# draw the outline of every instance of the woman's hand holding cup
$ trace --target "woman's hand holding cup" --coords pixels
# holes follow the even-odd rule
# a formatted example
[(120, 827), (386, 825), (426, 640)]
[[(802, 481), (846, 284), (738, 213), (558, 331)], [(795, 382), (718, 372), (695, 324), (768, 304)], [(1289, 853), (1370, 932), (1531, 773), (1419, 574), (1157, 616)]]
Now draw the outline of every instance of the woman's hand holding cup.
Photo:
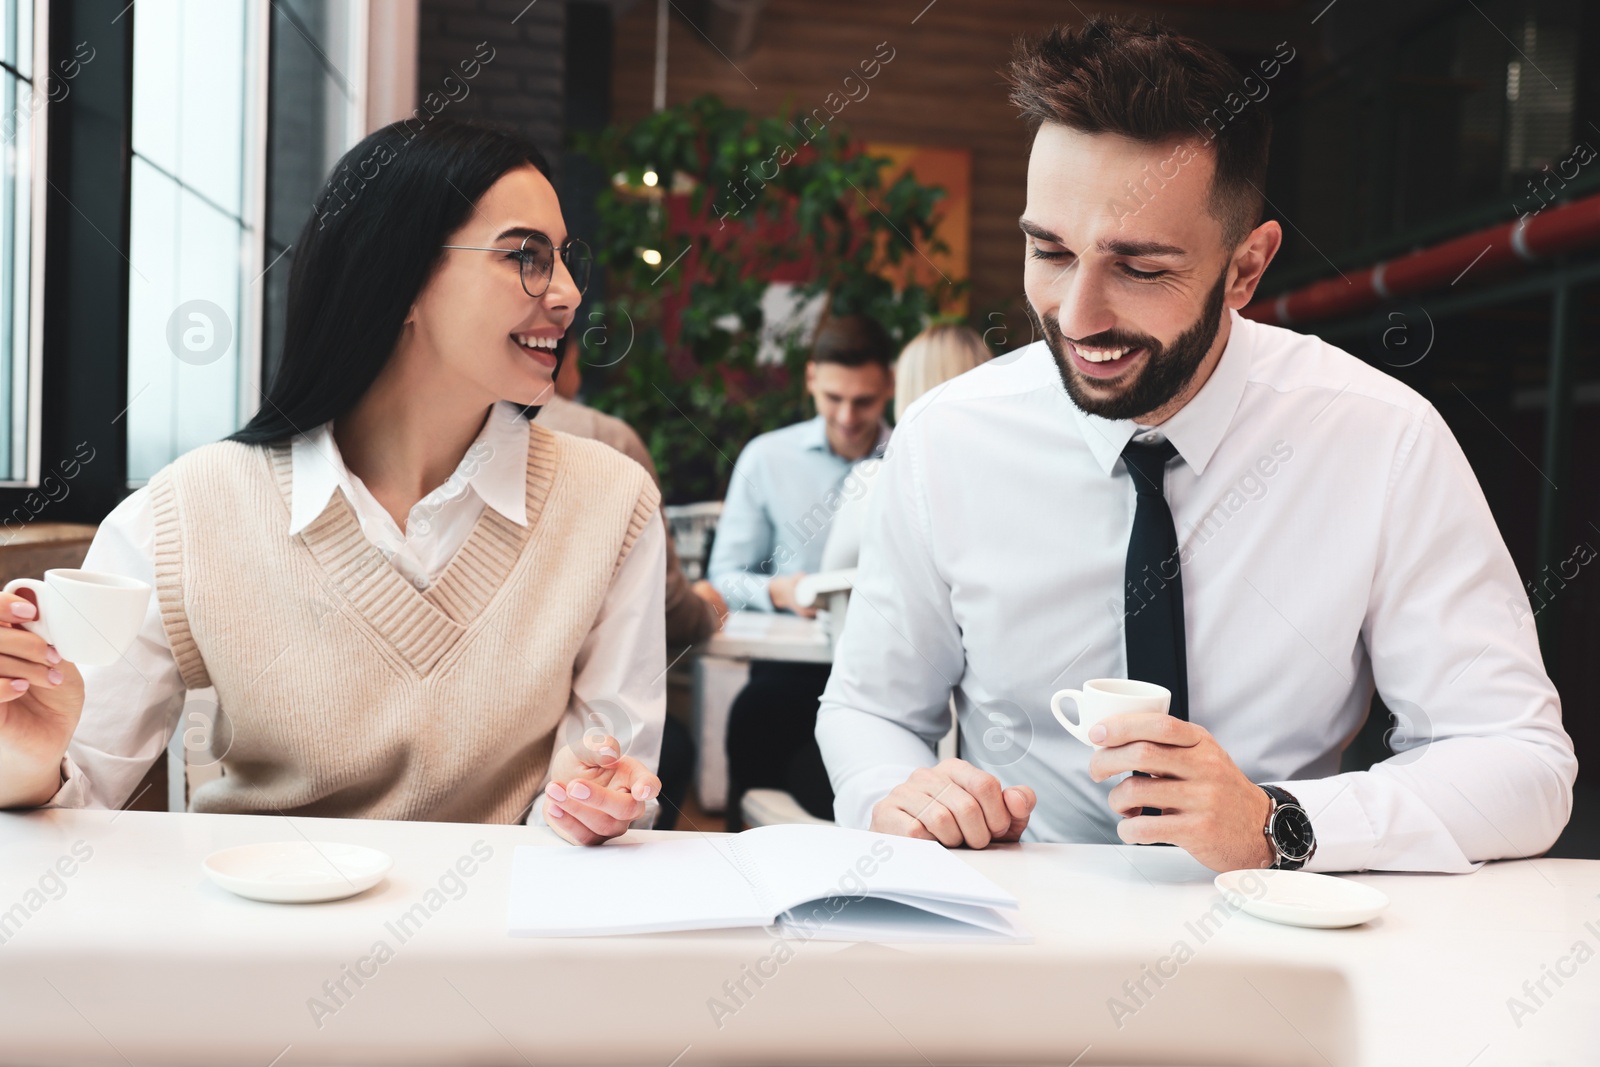
[(47, 802), (60, 787), (60, 762), (81, 716), (84, 700), (83, 678), (76, 666), (64, 658), (44, 638), (22, 627), (40, 614), (33, 599), (13, 593), (0, 593), (0, 807), (36, 806)]
[(60, 567), (46, 571), (43, 579), (15, 578), (0, 591), (0, 808), (42, 805), (60, 789), (60, 761), (82, 715), (85, 688), (77, 665), (105, 665), (116, 661), (135, 640), (152, 592), (150, 584), (129, 577)]

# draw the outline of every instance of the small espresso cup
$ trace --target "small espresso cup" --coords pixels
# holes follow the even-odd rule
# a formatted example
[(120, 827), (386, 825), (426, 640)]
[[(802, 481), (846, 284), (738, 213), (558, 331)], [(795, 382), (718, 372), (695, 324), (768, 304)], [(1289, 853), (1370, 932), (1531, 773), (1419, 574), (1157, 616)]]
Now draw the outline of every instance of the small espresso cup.
[(146, 613), (152, 589), (148, 583), (118, 575), (75, 569), (47, 569), (43, 581), (27, 578), (11, 580), (3, 587), (6, 594), (24, 588), (34, 591), (40, 613), (35, 620), (18, 622), (21, 626), (45, 639), (66, 660), (82, 666), (103, 666), (114, 662), (133, 644)]
[[(1105, 678), (1085, 681), (1082, 690), (1066, 689), (1053, 694), (1050, 705), (1052, 713), (1065, 729), (1084, 743), (1098, 748), (1088, 737), (1089, 728), (1109, 715), (1130, 712), (1168, 712), (1171, 695), (1168, 689), (1153, 683), (1126, 679)], [(1070, 721), (1062, 709), (1062, 702), (1068, 698), (1076, 704), (1078, 722)]]

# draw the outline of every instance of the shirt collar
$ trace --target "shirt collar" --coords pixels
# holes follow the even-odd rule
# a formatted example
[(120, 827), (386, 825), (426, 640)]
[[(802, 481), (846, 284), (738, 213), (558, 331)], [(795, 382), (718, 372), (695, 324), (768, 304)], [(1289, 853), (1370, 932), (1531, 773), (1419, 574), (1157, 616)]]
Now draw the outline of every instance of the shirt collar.
[(291, 448), (291, 519), (288, 533), (292, 537), (312, 523), (325, 509), (335, 491), (344, 487), (348, 499), (354, 499), (349, 487), (348, 474), (328, 422), (295, 436)]
[[(520, 526), (526, 526), (526, 470), (529, 441), (529, 420), (521, 416), (523, 408), (505, 401), (495, 403), (479, 434), (451, 478), (459, 476), (489, 507)], [(318, 518), (328, 505), (335, 490), (342, 490), (353, 505), (354, 493), (349, 470), (342, 459), (329, 421), (295, 437), (291, 446), (292, 484), (289, 536), (296, 535)], [(447, 482), (426, 496), (448, 499), (460, 494)]]
[[(1230, 335), (1217, 365), (1198, 393), (1177, 413), (1155, 429), (1173, 443), (1179, 455), (1197, 476), (1203, 473), (1237, 411), (1250, 370), (1254, 323), (1230, 309)], [(1130, 439), (1147, 429), (1130, 420), (1109, 420), (1084, 412), (1068, 401), (1082, 429), (1084, 440), (1104, 472), (1109, 476)]]
[[(805, 427), (802, 442), (802, 449), (833, 453), (827, 438), (825, 420), (819, 415), (802, 425)], [(878, 439), (873, 449), (868, 455), (860, 458), (881, 458), (887, 447), (892, 431), (886, 420), (880, 420)]]
[(490, 508), (520, 526), (526, 526), (527, 476), (531, 415), (524, 417), (525, 407), (502, 401), (495, 404), (475, 444), (477, 452), (470, 448), (463, 460), (463, 467), (481, 454), (475, 470), (463, 473), (469, 484)]

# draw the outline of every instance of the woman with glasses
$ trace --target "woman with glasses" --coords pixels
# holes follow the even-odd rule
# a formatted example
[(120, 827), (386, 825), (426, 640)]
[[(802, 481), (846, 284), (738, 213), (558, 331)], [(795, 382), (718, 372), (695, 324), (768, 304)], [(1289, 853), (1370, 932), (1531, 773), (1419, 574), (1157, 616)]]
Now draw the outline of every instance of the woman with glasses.
[(83, 567), (142, 578), (155, 588), (139, 640), (116, 664), (79, 669), (11, 620), (35, 617), (32, 599), (4, 596), (0, 614), (0, 806), (121, 806), (179, 729), (191, 762), (221, 768), (188, 798), (191, 811), (489, 822), (542, 821), (572, 843), (595, 843), (623, 833), (661, 790), (655, 771), (665, 704), (663, 594), (665, 539), (657, 489), (641, 467), (602, 444), (553, 432), (529, 420), (547, 397), (590, 269), (589, 249), (567, 232), (546, 161), (529, 141), (496, 129), (438, 119), (416, 132), (398, 123), (372, 134), (343, 157), (293, 249), (282, 361), (256, 415), (234, 436), (184, 454), (116, 508), (100, 527)]

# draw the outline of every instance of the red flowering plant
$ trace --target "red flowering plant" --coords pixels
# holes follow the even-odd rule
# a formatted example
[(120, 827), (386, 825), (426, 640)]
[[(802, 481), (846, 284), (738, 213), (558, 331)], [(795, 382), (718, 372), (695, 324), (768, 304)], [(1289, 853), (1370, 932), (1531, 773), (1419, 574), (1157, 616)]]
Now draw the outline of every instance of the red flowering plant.
[(738, 451), (754, 435), (809, 417), (802, 372), (810, 336), (822, 315), (872, 314), (902, 345), (959, 295), (966, 283), (895, 282), (902, 260), (945, 250), (933, 235), (942, 188), (921, 185), (908, 173), (886, 185), (882, 177), (888, 161), (865, 153), (837, 125), (820, 125), (814, 117), (760, 118), (707, 96), (574, 142), (577, 149), (614, 177), (597, 201), (600, 223), (594, 253), (604, 272), (603, 295), (584, 308), (576, 324), (588, 399), (595, 407), (626, 419), (642, 435), (658, 467), (669, 503), (721, 498)]

